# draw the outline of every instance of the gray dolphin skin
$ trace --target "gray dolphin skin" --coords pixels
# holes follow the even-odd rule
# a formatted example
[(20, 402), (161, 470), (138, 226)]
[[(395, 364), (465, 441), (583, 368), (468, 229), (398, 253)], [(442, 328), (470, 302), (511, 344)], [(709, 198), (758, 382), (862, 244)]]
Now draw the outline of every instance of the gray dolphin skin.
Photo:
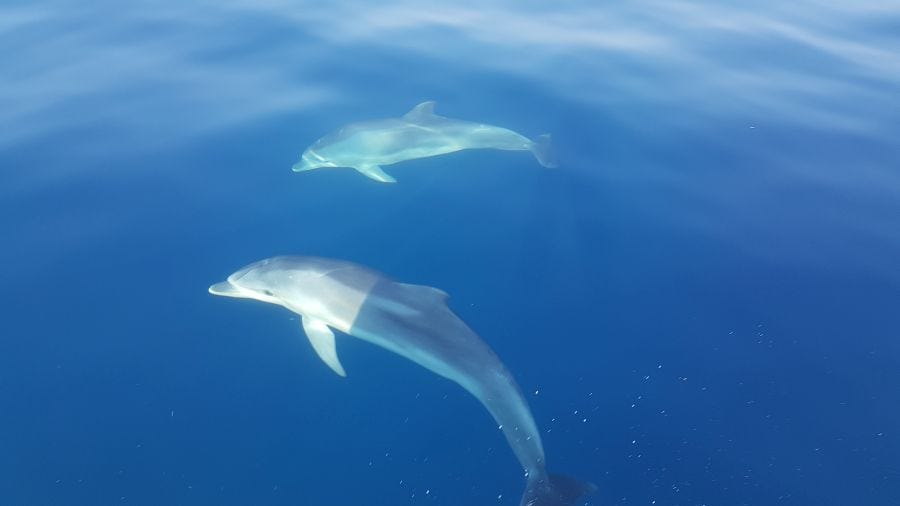
[(539, 136), (533, 141), (511, 130), (495, 126), (447, 118), (434, 114), (435, 101), (428, 101), (418, 105), (402, 117), (368, 121), (350, 124), (318, 140), (303, 153), (299, 162), (293, 165), (292, 171), (299, 172), (328, 167), (351, 167), (375, 181), (392, 183), (397, 181), (384, 171), (381, 166), (419, 158), (429, 157), (467, 149), (486, 148), (490, 149), (531, 151), (542, 166), (555, 167), (550, 151), (550, 135), (546, 134)]
[(540, 435), (526, 401), (511, 374), (491, 349), (461, 320), (447, 307), (448, 294), (436, 288), (396, 282), (377, 272), (350, 262), (313, 257), (281, 256), (256, 262), (230, 275), (226, 281), (211, 286), (208, 291), (214, 295), (253, 299), (281, 306), (301, 316), (302, 327), (317, 354), (333, 371), (342, 376), (346, 374), (336, 352), (333, 329), (387, 349), (457, 383), (477, 398), (493, 416), (525, 471), (528, 485), (519, 506), (568, 506), (582, 496), (595, 490), (594, 485), (563, 476), (547, 474)]

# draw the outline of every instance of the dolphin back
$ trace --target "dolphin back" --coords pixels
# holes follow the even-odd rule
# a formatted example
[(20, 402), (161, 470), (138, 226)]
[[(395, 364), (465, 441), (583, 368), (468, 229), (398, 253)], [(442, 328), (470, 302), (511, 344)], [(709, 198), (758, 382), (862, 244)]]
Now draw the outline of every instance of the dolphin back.
[(596, 492), (597, 487), (590, 483), (582, 482), (573, 478), (563, 475), (549, 474), (547, 478), (538, 480), (529, 480), (528, 485), (519, 506), (571, 506), (581, 497)]

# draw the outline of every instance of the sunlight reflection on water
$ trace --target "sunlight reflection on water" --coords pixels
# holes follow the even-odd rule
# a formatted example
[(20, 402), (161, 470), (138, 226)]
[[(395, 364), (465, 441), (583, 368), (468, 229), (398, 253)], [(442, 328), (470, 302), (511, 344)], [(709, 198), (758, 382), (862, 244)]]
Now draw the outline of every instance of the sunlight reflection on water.
[[(432, 65), (432, 75), (416, 75), (423, 88), (447, 86), (441, 78), (468, 72), (499, 72), (532, 80), (562, 99), (600, 108), (609, 115), (632, 106), (660, 107), (669, 113), (662, 119), (672, 126), (702, 128), (713, 118), (744, 116), (748, 122), (772, 117), (804, 127), (878, 136), (899, 116), (894, 94), (900, 81), (900, 58), (894, 34), (868, 29), (881, 18), (897, 15), (882, 2), (870, 1), (841, 6), (806, 1), (799, 5), (740, 6), (685, 2), (589, 5), (579, 1), (548, 5), (501, 2), (424, 3), (403, 0), (384, 4), (350, 1), (316, 3), (238, 1), (184, 5), (178, 3), (84, 4), (64, 3), (0, 7), (3, 51), (17, 56), (0, 64), (0, 124), (16, 125), (2, 130), (0, 146), (94, 122), (113, 123), (156, 139), (224, 128), (270, 115), (325, 106), (336, 101), (360, 102), (328, 77), (333, 65), (359, 66), (377, 50), (407, 53)], [(615, 119), (624, 124), (639, 123), (642, 119), (623, 114)], [(395, 72), (404, 79), (401, 69), (377, 69), (374, 74)]]

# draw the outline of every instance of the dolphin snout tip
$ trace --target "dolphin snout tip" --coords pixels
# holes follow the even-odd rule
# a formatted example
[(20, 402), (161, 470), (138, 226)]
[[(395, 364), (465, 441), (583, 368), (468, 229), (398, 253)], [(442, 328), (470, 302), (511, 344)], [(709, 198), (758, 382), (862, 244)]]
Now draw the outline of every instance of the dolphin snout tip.
[(208, 292), (213, 295), (223, 296), (230, 297), (242, 297), (242, 292), (238, 288), (228, 281), (217, 283), (212, 285), (208, 288)]

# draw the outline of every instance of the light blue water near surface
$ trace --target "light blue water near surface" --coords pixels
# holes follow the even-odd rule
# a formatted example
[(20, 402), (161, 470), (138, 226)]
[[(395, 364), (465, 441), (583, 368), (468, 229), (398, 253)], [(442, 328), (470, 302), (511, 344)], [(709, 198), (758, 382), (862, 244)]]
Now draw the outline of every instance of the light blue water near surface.
[[(205, 288), (251, 261), (279, 254), (322, 255), (363, 263), (405, 282), (436, 286), (451, 294), (450, 305), (495, 350), (522, 385), (543, 435), (550, 470), (596, 482), (600, 491), (579, 504), (733, 505), (900, 504), (900, 57), (900, 8), (892, 2), (556, 2), (225, 2), (4, 2), (0, 14), (0, 505), (214, 504), (221, 505), (517, 505), (525, 483), (512, 453), (481, 406), (456, 386), (380, 349), (344, 337), (337, 345), (349, 378), (337, 378), (313, 353), (293, 315), (270, 306), (213, 298)], [(424, 100), (435, 100), (442, 115), (505, 126), (529, 136), (552, 132), (560, 169), (542, 169), (527, 152), (469, 151), (390, 166), (397, 185), (378, 184), (348, 169), (294, 174), (289, 168), (312, 141), (348, 122), (399, 115)]]

